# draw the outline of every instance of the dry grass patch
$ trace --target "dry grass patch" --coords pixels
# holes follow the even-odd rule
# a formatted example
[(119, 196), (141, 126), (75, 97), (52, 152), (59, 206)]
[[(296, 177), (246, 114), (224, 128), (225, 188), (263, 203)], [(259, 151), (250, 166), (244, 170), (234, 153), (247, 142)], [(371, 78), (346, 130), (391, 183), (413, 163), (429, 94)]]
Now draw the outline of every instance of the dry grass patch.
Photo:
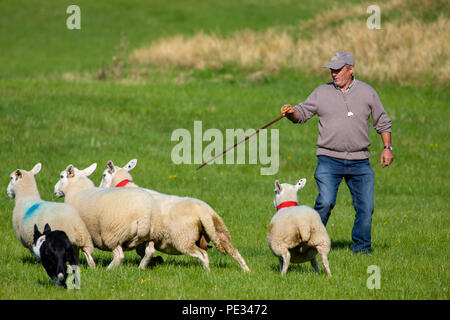
[[(181, 35), (160, 39), (149, 46), (135, 50), (130, 57), (132, 63), (165, 67), (175, 66), (195, 69), (218, 68), (228, 65), (236, 66), (246, 70), (277, 70), (281, 68), (291, 68), (308, 73), (316, 73), (327, 61), (334, 52), (344, 50), (351, 52), (356, 60), (356, 73), (367, 79), (389, 80), (404, 83), (419, 83), (426, 80), (441, 85), (448, 86), (450, 79), (450, 46), (448, 40), (450, 25), (447, 15), (443, 12), (435, 21), (425, 22), (410, 14), (384, 21), (383, 15), (396, 10), (403, 10), (408, 2), (400, 0), (393, 0), (380, 5), (382, 17), (380, 30), (371, 30), (366, 27), (367, 14), (365, 5), (337, 8), (325, 12), (293, 28), (271, 28), (265, 31), (246, 30), (237, 32), (228, 37), (222, 37), (216, 34), (206, 34), (201, 32), (191, 37)], [(433, 4), (428, 0), (421, 0), (423, 6)], [(311, 30), (307, 37), (300, 32), (305, 30)], [(337, 25), (330, 24), (331, 21), (338, 21)]]
[(442, 16), (436, 21), (428, 24), (415, 20), (405, 23), (392, 22), (384, 24), (382, 30), (370, 30), (365, 27), (365, 23), (355, 22), (347, 22), (336, 29), (326, 30), (317, 37), (311, 40), (299, 40), (293, 54), (292, 67), (297, 68), (304, 66), (302, 62), (307, 61), (314, 69), (321, 68), (335, 51), (344, 50), (352, 53), (355, 59), (356, 72), (367, 79), (374, 79), (395, 81), (403, 83), (419, 83), (424, 80), (424, 76), (434, 78), (435, 83), (448, 85), (450, 80), (450, 64), (449, 59), (450, 47), (447, 40), (450, 29), (449, 20)]
[[(191, 37), (186, 37), (182, 35), (178, 35), (170, 38), (161, 39), (154, 43), (149, 47), (138, 49), (133, 52), (130, 60), (142, 64), (155, 64), (161, 66), (170, 66), (174, 65), (178, 66), (198, 69), (211, 68), (220, 68), (227, 64), (234, 64), (240, 67), (247, 68), (257, 67), (263, 65), (267, 67), (271, 67), (283, 64), (291, 53), (289, 49), (295, 45), (291, 37), (285, 32), (279, 33), (271, 29), (261, 33), (248, 30), (237, 32), (231, 37), (222, 38), (215, 34), (208, 35), (201, 32)], [(282, 50), (286, 48), (289, 50)]]

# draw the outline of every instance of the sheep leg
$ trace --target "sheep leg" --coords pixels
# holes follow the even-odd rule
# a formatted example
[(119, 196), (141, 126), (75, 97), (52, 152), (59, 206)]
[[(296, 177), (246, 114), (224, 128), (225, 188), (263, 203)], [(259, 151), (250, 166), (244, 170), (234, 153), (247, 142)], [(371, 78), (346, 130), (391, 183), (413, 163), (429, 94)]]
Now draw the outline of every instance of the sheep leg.
[(234, 260), (238, 262), (238, 263), (245, 272), (250, 272), (250, 270), (247, 265), (245, 261), (236, 248), (232, 246), (228, 247), (226, 247), (227, 252), (231, 255)]
[(196, 246), (194, 246), (191, 251), (186, 252), (187, 255), (200, 259), (204, 267), (209, 271), (209, 258), (206, 251)]
[(232, 259), (236, 260), (241, 267), (245, 272), (250, 272), (250, 270), (242, 256), (240, 255), (239, 251), (235, 248), (234, 247), (235, 251), (228, 252), (234, 258)]
[(282, 264), (280, 264), (281, 272), (282, 275), (284, 276), (286, 274), (288, 267), (290, 263), (290, 253), (287, 249), (282, 255)]
[(245, 261), (238, 251), (232, 244), (230, 240), (224, 235), (219, 233), (219, 235), (220, 241), (226, 252), (231, 255), (231, 256), (241, 267), (245, 272), (250, 272), (250, 270), (247, 265)]
[(331, 273), (329, 268), (329, 264), (327, 258), (327, 257), (328, 256), (324, 255), (320, 257), (322, 257), (322, 262), (326, 270), (327, 276), (330, 277), (331, 277)]
[(320, 271), (316, 257), (315, 255), (311, 261), (310, 261), (312, 266), (319, 275), (320, 273)]
[(324, 266), (328, 277), (332, 276), (329, 268), (329, 264), (327, 258), (328, 249), (325, 249), (321, 247), (317, 247), (318, 253), (320, 254), (322, 261), (323, 266)]
[(144, 256), (141, 261), (139, 267), (139, 269), (143, 270), (144, 269), (147, 267), (155, 251), (154, 243), (155, 242), (151, 241), (147, 243), (145, 247), (145, 252)]
[(114, 255), (114, 257), (113, 259), (107, 268), (108, 269), (110, 269), (117, 266), (121, 264), (121, 263), (124, 259), (124, 255), (122, 247), (119, 245), (112, 251)]
[(90, 268), (95, 268), (96, 265), (91, 255), (93, 250), (91, 250), (87, 248), (83, 248), (82, 251), (85, 257)]
[[(142, 258), (140, 259), (144, 258), (145, 254), (145, 250), (147, 245), (147, 243), (140, 243), (136, 248), (136, 253)], [(149, 265), (154, 266), (158, 264), (162, 264), (164, 261), (163, 257), (161, 256), (157, 256), (153, 257), (152, 255), (152, 257), (147, 265), (147, 266)]]
[(283, 259), (280, 255), (278, 258), (279, 264), (279, 270), (281, 271), (283, 267)]

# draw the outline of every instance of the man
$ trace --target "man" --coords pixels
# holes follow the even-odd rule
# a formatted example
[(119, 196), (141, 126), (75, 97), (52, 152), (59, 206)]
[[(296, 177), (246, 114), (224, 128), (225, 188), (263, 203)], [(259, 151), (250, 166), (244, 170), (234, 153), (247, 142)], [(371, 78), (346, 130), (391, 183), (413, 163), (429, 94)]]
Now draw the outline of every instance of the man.
[[(373, 120), (373, 126), (380, 135), (384, 146), (380, 161), (383, 167), (389, 166), (393, 160), (391, 141), (391, 120), (387, 115), (375, 90), (367, 84), (354, 78), (354, 60), (349, 53), (341, 51), (333, 55), (325, 67), (330, 69), (333, 81), (316, 88), (305, 101), (293, 107), (286, 113), (286, 117), (293, 122), (302, 124), (315, 115), (319, 116), (319, 134), (317, 144), (318, 148), (316, 153), (318, 161), (314, 177), (316, 181), (319, 193), (314, 207), (321, 216), (322, 222), (326, 225), (332, 210), (335, 206), (337, 193), (340, 182), (344, 178), (352, 196), (352, 202), (356, 212), (352, 234), (353, 245), (351, 250), (355, 253), (371, 253), (371, 235), (372, 215), (374, 208), (374, 174), (369, 162), (369, 148), (370, 116)], [(281, 108), (281, 112), (292, 106), (286, 104)]]

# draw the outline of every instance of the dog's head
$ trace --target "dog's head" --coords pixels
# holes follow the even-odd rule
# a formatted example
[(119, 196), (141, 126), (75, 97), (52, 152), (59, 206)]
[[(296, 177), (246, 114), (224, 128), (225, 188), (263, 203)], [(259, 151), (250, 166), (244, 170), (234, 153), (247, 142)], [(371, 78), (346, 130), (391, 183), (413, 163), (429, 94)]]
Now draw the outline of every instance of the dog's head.
[(41, 246), (45, 241), (46, 239), (46, 235), (50, 233), (51, 229), (48, 223), (47, 223), (44, 228), (44, 233), (41, 233), (38, 228), (36, 224), (34, 225), (33, 244), (33, 252), (35, 256), (39, 259), (40, 257), (40, 250)]

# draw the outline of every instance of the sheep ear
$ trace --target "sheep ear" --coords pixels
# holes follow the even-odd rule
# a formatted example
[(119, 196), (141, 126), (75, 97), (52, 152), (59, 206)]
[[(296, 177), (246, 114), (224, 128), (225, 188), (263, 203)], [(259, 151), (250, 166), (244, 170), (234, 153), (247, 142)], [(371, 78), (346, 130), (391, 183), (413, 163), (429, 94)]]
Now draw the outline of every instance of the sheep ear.
[(42, 166), (41, 163), (37, 163), (33, 168), (31, 171), (32, 174), (35, 175), (39, 173), (41, 169)]
[(74, 166), (70, 164), (66, 169), (66, 171), (68, 175), (68, 177), (74, 177)]
[(115, 169), (115, 167), (112, 160), (109, 160), (107, 163), (107, 167), (108, 167), (110, 172), (113, 173)]
[(92, 165), (82, 171), (82, 174), (86, 176), (90, 176), (96, 169), (97, 165), (97, 163), (93, 163)]
[(297, 191), (303, 188), (304, 187), (306, 183), (306, 179), (304, 178), (303, 178), (299, 180), (296, 186), (297, 190)]
[(126, 171), (130, 171), (131, 170), (135, 167), (137, 163), (137, 159), (133, 159), (129, 161), (128, 164), (123, 167)]
[(279, 181), (280, 180), (275, 180), (275, 184), (274, 182), (275, 186), (275, 190), (281, 191), (281, 187)]

